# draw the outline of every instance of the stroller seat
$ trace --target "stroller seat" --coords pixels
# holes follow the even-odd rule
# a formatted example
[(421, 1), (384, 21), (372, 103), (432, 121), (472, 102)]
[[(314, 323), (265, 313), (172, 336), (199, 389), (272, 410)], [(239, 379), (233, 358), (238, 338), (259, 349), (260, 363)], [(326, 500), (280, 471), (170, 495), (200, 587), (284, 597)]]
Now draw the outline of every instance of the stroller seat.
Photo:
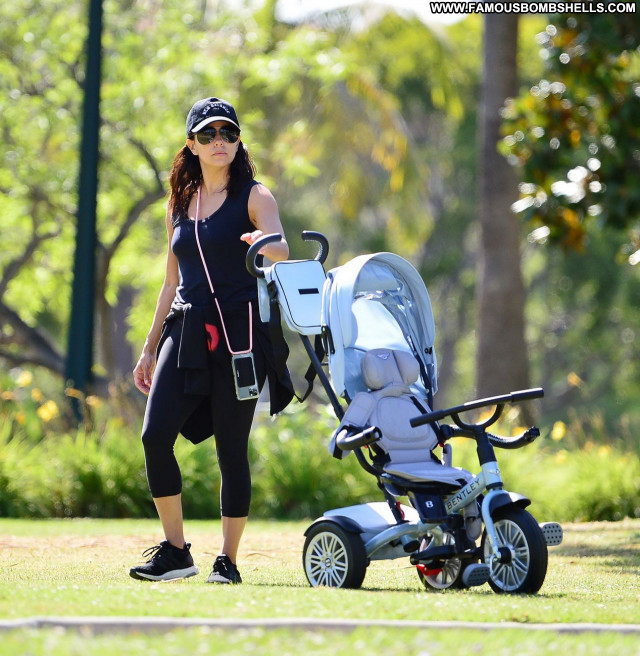
[(361, 362), (363, 381), (371, 392), (359, 392), (351, 402), (332, 440), (330, 451), (337, 457), (341, 457), (342, 452), (335, 448), (336, 437), (343, 430), (358, 432), (371, 425), (379, 428), (382, 436), (375, 444), (376, 450), (381, 449), (387, 457), (382, 471), (409, 481), (420, 482), (434, 481), (460, 487), (472, 479), (472, 474), (460, 468), (443, 465), (430, 452), (439, 444), (434, 431), (429, 424), (413, 428), (409, 423), (410, 419), (429, 410), (426, 401), (417, 399), (410, 388), (411, 384), (417, 381), (420, 373), (418, 362), (410, 352), (391, 349), (380, 348), (367, 351)]

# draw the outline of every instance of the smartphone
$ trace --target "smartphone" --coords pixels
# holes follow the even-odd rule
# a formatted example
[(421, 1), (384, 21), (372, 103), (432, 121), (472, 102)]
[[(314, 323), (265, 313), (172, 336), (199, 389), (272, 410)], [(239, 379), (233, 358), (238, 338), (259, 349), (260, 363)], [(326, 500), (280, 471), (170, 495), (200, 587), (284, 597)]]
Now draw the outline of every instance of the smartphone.
[(258, 383), (255, 368), (253, 353), (248, 353), (232, 356), (232, 366), (237, 398), (240, 400), (246, 400), (255, 399), (259, 396)]

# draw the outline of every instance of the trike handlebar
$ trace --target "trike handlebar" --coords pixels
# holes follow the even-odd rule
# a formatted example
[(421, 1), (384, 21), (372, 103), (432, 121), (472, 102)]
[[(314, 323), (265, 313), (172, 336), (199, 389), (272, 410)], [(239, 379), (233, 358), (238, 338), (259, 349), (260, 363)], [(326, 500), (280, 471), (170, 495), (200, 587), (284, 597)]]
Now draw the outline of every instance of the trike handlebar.
[(506, 438), (488, 433), (487, 436), (492, 445), (499, 448), (510, 449), (516, 449), (531, 443), (540, 436), (540, 430), (536, 427), (531, 427), (525, 431), (522, 435), (516, 437)]
[(373, 426), (364, 429), (359, 432), (355, 433), (350, 432), (347, 427), (341, 430), (336, 439), (336, 446), (342, 451), (349, 451), (357, 449), (372, 443), (380, 439), (382, 435), (379, 428)]
[[(490, 444), (496, 447), (504, 449), (517, 449), (527, 445), (533, 442), (540, 436), (540, 432), (538, 428), (534, 426), (525, 430), (521, 435), (508, 437), (500, 436), (484, 431), (482, 431), (487, 438)], [(440, 426), (439, 437), (440, 444), (442, 445), (449, 440), (456, 437), (463, 437), (476, 438), (477, 436), (475, 431), (464, 428), (448, 425)]]
[(457, 419), (457, 415), (463, 412), (489, 406), (497, 406), (501, 408), (505, 403), (514, 403), (544, 397), (544, 390), (541, 388), (533, 388), (531, 389), (515, 391), (507, 394), (471, 401), (458, 406), (426, 413), (410, 419), (410, 426), (415, 427), (440, 420), (448, 416), (452, 416), (456, 422), (460, 424)]

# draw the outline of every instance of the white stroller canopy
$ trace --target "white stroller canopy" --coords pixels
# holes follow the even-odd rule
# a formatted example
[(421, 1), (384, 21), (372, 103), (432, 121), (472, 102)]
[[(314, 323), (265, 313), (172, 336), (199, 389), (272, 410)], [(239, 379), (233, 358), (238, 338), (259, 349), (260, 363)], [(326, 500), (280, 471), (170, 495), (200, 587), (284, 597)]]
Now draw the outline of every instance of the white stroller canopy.
[(437, 363), (434, 349), (435, 329), (431, 304), (425, 284), (416, 270), (407, 260), (391, 252), (359, 256), (328, 273), (323, 292), (323, 325), (330, 330), (334, 352), (329, 352), (329, 371), (337, 394), (353, 399), (356, 393), (367, 390), (362, 379), (361, 360), (366, 352), (375, 348), (388, 348), (412, 353), (421, 364), (421, 377), (411, 388), (424, 398), (430, 390), (434, 395), (437, 390)]

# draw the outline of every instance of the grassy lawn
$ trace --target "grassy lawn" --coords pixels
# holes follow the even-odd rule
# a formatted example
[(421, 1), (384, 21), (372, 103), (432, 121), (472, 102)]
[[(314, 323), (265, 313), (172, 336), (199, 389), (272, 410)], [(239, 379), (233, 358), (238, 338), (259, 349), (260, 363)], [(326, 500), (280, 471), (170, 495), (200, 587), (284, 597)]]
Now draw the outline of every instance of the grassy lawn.
[[(281, 617), (438, 620), (539, 623), (573, 622), (640, 623), (640, 520), (565, 526), (565, 544), (551, 549), (548, 574), (542, 590), (535, 596), (495, 595), (487, 585), (465, 591), (425, 592), (407, 559), (372, 562), (361, 590), (310, 589), (301, 567), (302, 535), (309, 522), (250, 522), (238, 561), (245, 583), (241, 586), (210, 586), (204, 582), (220, 545), (220, 522), (187, 522), (188, 536), (201, 575), (180, 582), (149, 583), (130, 580), (127, 568), (140, 561), (141, 551), (159, 541), (158, 522), (125, 520), (4, 520), (0, 520), (0, 618), (11, 619), (38, 616), (163, 616), (223, 618), (260, 618)], [(508, 646), (518, 643), (518, 654), (557, 652), (599, 654), (640, 654), (640, 635), (563, 635), (527, 632), (428, 631), (428, 641), (423, 630), (368, 629), (349, 632), (236, 631), (226, 653), (339, 654), (375, 647), (390, 653), (447, 654), (456, 644), (477, 645), (471, 652), (513, 653)], [(56, 631), (16, 631), (0, 635), (0, 654), (39, 653), (205, 653), (221, 644), (218, 630), (192, 629), (161, 636), (87, 636)], [(128, 648), (113, 649), (118, 640), (128, 641)], [(11, 648), (19, 643), (25, 651)]]
[(346, 633), (321, 631), (247, 630), (236, 631), (230, 636), (228, 632), (196, 628), (188, 631), (179, 630), (159, 635), (109, 635), (87, 636), (77, 632), (48, 631), (10, 632), (0, 637), (0, 654), (13, 656), (27, 654), (35, 656), (81, 655), (86, 656), (182, 656), (194, 654), (224, 654), (228, 656), (308, 656), (353, 656), (358, 653), (411, 656), (456, 656), (460, 654), (502, 656), (535, 656), (564, 654), (568, 656), (628, 656), (640, 654), (640, 639), (636, 636), (622, 636), (611, 633), (596, 635), (561, 635), (528, 631), (469, 631), (361, 629)]

